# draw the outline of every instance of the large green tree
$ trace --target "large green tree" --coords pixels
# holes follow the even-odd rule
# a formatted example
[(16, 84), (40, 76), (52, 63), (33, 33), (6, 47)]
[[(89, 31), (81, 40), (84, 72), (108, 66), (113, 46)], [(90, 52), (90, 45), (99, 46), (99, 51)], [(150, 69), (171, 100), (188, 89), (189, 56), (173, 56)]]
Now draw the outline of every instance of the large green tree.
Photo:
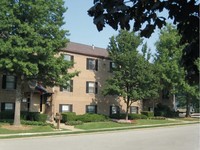
[(23, 87), (26, 82), (33, 79), (39, 81), (45, 86), (50, 86), (66, 84), (69, 79), (77, 74), (77, 72), (72, 73), (68, 73), (67, 70), (68, 68), (72, 67), (72, 63), (64, 61), (63, 56), (58, 54), (60, 48), (64, 47), (68, 41), (65, 37), (68, 35), (68, 31), (60, 28), (64, 24), (63, 19), (63, 14), (66, 10), (63, 0), (1, 0), (0, 3), (0, 67), (0, 73), (13, 75), (17, 77), (16, 97), (15, 106), (15, 110), (14, 125), (20, 125), (20, 103), (23, 97)]
[[(129, 109), (132, 103), (138, 100), (149, 98), (155, 98), (158, 94), (157, 85), (158, 87), (158, 81), (154, 74), (153, 64), (150, 64), (144, 57), (145, 55), (140, 54), (137, 50), (138, 47), (142, 42), (141, 38), (133, 32), (129, 32), (122, 29), (116, 37), (111, 37), (110, 42), (108, 47), (109, 55), (114, 65), (112, 77), (105, 82), (107, 83), (103, 92), (104, 95), (117, 95), (123, 99), (126, 104), (126, 119), (128, 119), (128, 115)], [(144, 47), (143, 52), (147, 52)]]
[[(133, 31), (141, 31), (141, 35), (145, 37), (150, 37), (157, 27), (160, 29), (166, 24), (168, 18), (173, 19), (173, 24), (177, 25), (177, 31), (181, 34), (181, 38), (180, 43), (185, 44), (184, 53), (183, 58), (182, 56), (183, 64), (188, 71), (187, 78), (191, 82), (195, 81), (198, 82), (199, 72), (194, 62), (199, 56), (199, 4), (199, 0), (137, 0), (94, 0), (94, 6), (88, 10), (88, 14), (93, 17), (93, 21), (99, 31), (100, 31), (104, 28), (106, 24), (110, 25), (113, 29), (118, 30), (119, 26), (123, 29), (129, 30), (132, 27), (129, 25), (133, 23)], [(165, 11), (167, 13), (160, 13)], [(130, 21), (133, 20), (133, 22)]]
[[(174, 108), (175, 110), (175, 99), (176, 99), (175, 95), (180, 94), (187, 96), (186, 101), (187, 99), (187, 107), (188, 109), (190, 104), (189, 101), (190, 99), (197, 96), (197, 87), (188, 83), (186, 79), (186, 72), (182, 66), (181, 67), (181, 62), (180, 60), (183, 54), (182, 50), (183, 46), (181, 46), (179, 42), (181, 37), (178, 33), (177, 29), (171, 25), (168, 24), (165, 28), (161, 30), (160, 34), (159, 39), (156, 43), (156, 52), (155, 63), (156, 65), (159, 69), (160, 78), (163, 89), (168, 90), (171, 96), (173, 96)], [(187, 114), (188, 117), (189, 113), (189, 108)]]

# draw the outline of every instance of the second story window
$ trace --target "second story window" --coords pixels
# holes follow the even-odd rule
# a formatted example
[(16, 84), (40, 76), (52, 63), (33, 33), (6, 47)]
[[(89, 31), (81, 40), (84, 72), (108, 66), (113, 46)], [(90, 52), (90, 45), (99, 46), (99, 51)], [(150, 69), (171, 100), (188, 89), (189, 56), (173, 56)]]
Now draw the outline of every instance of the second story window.
[(2, 86), (3, 89), (10, 89), (8, 90), (16, 89), (16, 77), (11, 75), (3, 75)]
[(87, 58), (87, 70), (94, 70), (98, 71), (98, 60), (94, 59)]
[(69, 92), (73, 92), (73, 80), (69, 80), (71, 81), (68, 81), (67, 88), (62, 87), (61, 85), (60, 90), (60, 91), (64, 92), (65, 91)]
[(110, 72), (112, 72), (115, 67), (116, 69), (116, 67), (115, 63), (111, 62), (110, 63)]
[(86, 82), (86, 93), (92, 93), (97, 94), (98, 90), (98, 83), (96, 82)]
[(64, 60), (69, 61), (73, 61), (74, 57), (72, 55), (64, 54)]

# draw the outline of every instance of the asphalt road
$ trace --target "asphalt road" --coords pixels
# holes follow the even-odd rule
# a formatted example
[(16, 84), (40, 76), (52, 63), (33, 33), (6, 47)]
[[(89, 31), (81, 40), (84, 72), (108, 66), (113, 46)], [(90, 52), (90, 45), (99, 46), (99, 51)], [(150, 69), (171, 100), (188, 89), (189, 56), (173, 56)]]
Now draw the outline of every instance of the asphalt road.
[(199, 123), (194, 125), (189, 125), (168, 127), (154, 128), (143, 129), (108, 132), (95, 133), (74, 135), (55, 136), (49, 137), (37, 137), (33, 138), (13, 139), (0, 139), (0, 150), (200, 150), (200, 127)]

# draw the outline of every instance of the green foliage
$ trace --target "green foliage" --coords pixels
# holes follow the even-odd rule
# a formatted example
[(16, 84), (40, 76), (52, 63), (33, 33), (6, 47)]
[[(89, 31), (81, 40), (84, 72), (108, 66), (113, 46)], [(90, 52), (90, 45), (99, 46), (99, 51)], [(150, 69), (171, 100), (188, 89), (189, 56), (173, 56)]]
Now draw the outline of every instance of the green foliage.
[(1, 111), (0, 114), (0, 119), (13, 119), (14, 117), (14, 112), (12, 111)]
[(107, 117), (103, 115), (97, 114), (91, 114), (87, 113), (82, 115), (77, 115), (76, 118), (77, 121), (88, 122), (97, 122), (106, 121), (107, 119)]
[(157, 105), (154, 110), (154, 114), (155, 116), (170, 117), (178, 117), (179, 116), (178, 112), (175, 112), (170, 109), (167, 105), (164, 105), (160, 103), (158, 104)]
[(149, 118), (154, 117), (154, 113), (149, 111), (143, 111), (140, 113), (148, 117)]
[[(161, 29), (159, 40), (156, 44), (157, 51), (157, 55), (155, 59), (155, 62), (158, 69), (159, 67), (159, 74), (163, 90), (164, 89), (170, 90), (169, 91), (171, 95), (175, 94), (178, 95), (178, 99), (180, 100), (180, 104), (184, 104), (188, 106), (196, 101), (196, 105), (199, 101), (199, 90), (198, 86), (193, 83), (190, 83), (186, 80), (188, 76), (187, 76), (186, 72), (182, 66), (181, 65), (181, 59), (183, 54), (182, 50), (184, 46), (180, 46), (179, 42), (181, 37), (180, 36), (175, 28), (171, 25), (167, 25), (162, 31)], [(188, 100), (191, 99), (196, 100), (192, 102)]]
[[(68, 68), (72, 68), (73, 64), (64, 60), (63, 56), (59, 54), (59, 49), (65, 47), (68, 41), (66, 37), (69, 32), (61, 28), (64, 23), (63, 15), (66, 11), (63, 0), (57, 0), (45, 1), (47, 0), (31, 1), (23, 0), (17, 1), (15, 0), (11, 1), (5, 0), (1, 0), (0, 3), (0, 56), (0, 72), (3, 72), (17, 76), (17, 91), (18, 95), (16, 97), (17, 101), (21, 101), (23, 92), (22, 87), (25, 82), (33, 79), (42, 82), (43, 86), (66, 85), (69, 80), (73, 77), (79, 73), (76, 71), (68, 73)], [(14, 118), (18, 124), (20, 119), (20, 114), (17, 114), (18, 118)], [(16, 112), (19, 113), (18, 108), (17, 107)]]
[(84, 123), (81, 121), (69, 121), (64, 123), (67, 125), (72, 125), (70, 126), (78, 125), (82, 125)]
[[(141, 114), (128, 114), (128, 119), (132, 120), (137, 119), (146, 119), (149, 118), (145, 115)], [(126, 114), (114, 114), (110, 116), (110, 118), (115, 119), (125, 119), (126, 118)]]
[[(152, 1), (146, 0), (140, 0), (122, 1), (124, 0), (118, 1), (112, 0), (108, 1), (102, 0), (94, 0), (94, 6), (89, 9), (88, 12), (89, 16), (93, 17), (93, 22), (96, 26), (99, 31), (103, 30), (106, 24), (110, 25), (113, 29), (118, 30), (118, 26), (122, 29), (130, 30), (131, 28), (130, 24), (134, 23), (133, 24), (133, 31), (141, 31), (141, 36), (147, 37), (149, 38), (156, 28), (162, 29), (162, 27), (166, 25), (168, 18), (173, 19), (173, 24), (177, 26), (178, 32), (181, 36), (180, 44), (186, 44), (184, 50), (184, 55), (182, 61), (188, 73), (188, 80), (192, 81), (196, 80), (197, 84), (199, 81), (199, 72), (194, 62), (199, 56), (199, 23), (200, 19), (198, 14), (199, 14), (199, 0), (183, 1), (151, 0)], [(165, 9), (169, 13), (159, 13), (164, 11)], [(186, 12), (186, 8), (190, 8)]]
[(62, 115), (62, 119), (61, 122), (66, 123), (66, 122), (75, 121), (76, 119), (76, 113), (74, 112), (68, 112), (60, 114)]
[(127, 106), (126, 115), (128, 115), (128, 109), (134, 101), (145, 99), (158, 97), (158, 91), (159, 81), (157, 76), (156, 69), (153, 64), (149, 63), (145, 58), (146, 55), (148, 55), (145, 46), (143, 49), (143, 56), (137, 50), (138, 46), (142, 43), (142, 39), (137, 35), (133, 32), (129, 32), (122, 29), (116, 37), (113, 36), (110, 40), (109, 47), (108, 45), (109, 56), (116, 67), (113, 70), (113, 75), (106, 81), (106, 85), (103, 91), (103, 95), (117, 95), (123, 98)]
[(28, 125), (41, 126), (50, 126), (54, 128), (54, 125), (49, 123), (36, 121), (20, 120), (22, 121), (20, 122), (24, 125)]
[(20, 116), (21, 118), (21, 120), (38, 121), (36, 122), (46, 122), (47, 118), (47, 115), (45, 114), (41, 114), (38, 112), (24, 112), (22, 111)]
[(139, 119), (146, 119), (149, 118), (145, 115), (141, 114), (129, 114), (128, 117), (130, 120)]

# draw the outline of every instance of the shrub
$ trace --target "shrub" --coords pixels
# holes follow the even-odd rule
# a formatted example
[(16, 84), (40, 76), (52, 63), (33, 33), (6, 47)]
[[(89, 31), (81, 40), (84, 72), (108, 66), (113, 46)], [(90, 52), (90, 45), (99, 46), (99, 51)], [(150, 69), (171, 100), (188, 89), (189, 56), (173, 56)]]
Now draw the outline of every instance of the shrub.
[(107, 119), (107, 117), (103, 115), (97, 114), (92, 114), (86, 113), (88, 114), (78, 115), (76, 116), (76, 120), (84, 122), (95, 122), (106, 121)]
[(171, 110), (167, 105), (164, 105), (160, 103), (158, 104), (157, 105), (157, 106), (154, 110), (154, 115), (156, 116), (171, 117), (178, 117), (178, 112), (172, 111)]
[(149, 111), (143, 111), (140, 113), (148, 117), (149, 118), (150, 117), (154, 117), (154, 113)]
[(38, 118), (35, 118), (35, 121), (42, 122), (46, 122), (47, 118), (47, 114), (38, 114), (36, 117)]
[(149, 118), (145, 115), (141, 114), (129, 114), (128, 117), (130, 120), (139, 119), (146, 119)]
[(84, 123), (81, 121), (69, 121), (64, 124), (68, 125), (72, 125), (70, 126), (76, 125), (80, 125)]
[(109, 116), (111, 117), (109, 118), (116, 119), (125, 119), (126, 118), (126, 114), (113, 114)]
[(20, 118), (23, 120), (28, 120), (29, 114), (29, 112), (25, 111), (21, 111)]
[(21, 120), (21, 124), (25, 125), (29, 125), (42, 126), (51, 126), (53, 129), (54, 125), (52, 124), (44, 122), (32, 121), (25, 120)]
[(60, 114), (62, 115), (62, 120), (60, 121), (64, 123), (70, 121), (75, 121), (76, 119), (76, 113), (74, 112), (68, 112)]
[(0, 113), (0, 119), (14, 119), (14, 111), (3, 111), (1, 112)]
[(39, 118), (38, 116), (41, 114), (38, 112), (28, 112), (27, 120), (34, 121), (38, 121), (38, 117)]

